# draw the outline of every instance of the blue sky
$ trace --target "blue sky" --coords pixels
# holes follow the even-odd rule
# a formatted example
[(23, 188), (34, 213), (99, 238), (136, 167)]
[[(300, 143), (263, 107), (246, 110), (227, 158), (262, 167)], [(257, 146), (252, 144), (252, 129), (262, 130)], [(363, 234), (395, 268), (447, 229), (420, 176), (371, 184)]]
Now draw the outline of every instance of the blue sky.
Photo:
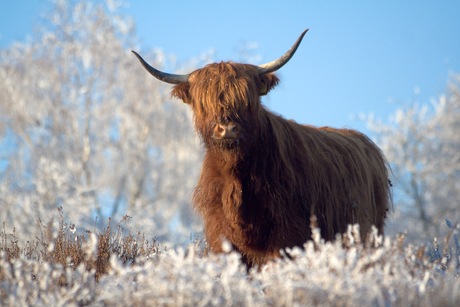
[[(260, 46), (257, 51), (262, 57), (260, 64), (276, 59), (289, 49), (303, 30), (310, 28), (294, 57), (278, 73), (282, 83), (262, 100), (271, 110), (302, 123), (319, 126), (350, 127), (368, 133), (363, 122), (354, 119), (353, 115), (373, 113), (384, 120), (399, 106), (414, 101), (428, 103), (429, 99), (443, 93), (450, 73), (460, 73), (460, 1), (238, 1), (145, 1), (126, 2), (122, 10), (124, 14), (132, 16), (136, 23), (136, 34), (139, 39), (138, 50), (141, 54), (152, 48), (159, 48), (183, 61), (211, 49), (215, 51), (214, 60), (235, 60), (239, 44), (255, 42)], [(14, 41), (24, 41), (27, 36), (33, 33), (33, 26), (40, 19), (40, 14), (49, 4), (44, 0), (20, 0), (16, 1), (2, 1), (0, 8), (0, 48), (4, 48)]]

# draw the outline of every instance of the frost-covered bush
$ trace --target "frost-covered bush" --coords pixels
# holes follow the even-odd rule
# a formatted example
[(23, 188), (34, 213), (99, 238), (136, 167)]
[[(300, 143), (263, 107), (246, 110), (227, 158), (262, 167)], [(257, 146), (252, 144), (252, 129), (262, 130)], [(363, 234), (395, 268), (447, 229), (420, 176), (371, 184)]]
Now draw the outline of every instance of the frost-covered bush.
[[(191, 115), (187, 106), (169, 97), (170, 87), (148, 76), (130, 50), (137, 49), (133, 20), (119, 15), (113, 6), (119, 5), (118, 1), (110, 3), (66, 0), (53, 2), (47, 15), (39, 24), (42, 28), (26, 42), (16, 43), (0, 51), (0, 221), (16, 228), (18, 239), (25, 240), (38, 230), (35, 220), (39, 217), (46, 223), (53, 218), (57, 221), (56, 208), (62, 205), (68, 218), (84, 228), (91, 228), (97, 215), (99, 227), (109, 217), (117, 219), (127, 214), (133, 217), (131, 227), (166, 240), (181, 242), (187, 241), (189, 234), (201, 231), (200, 224), (192, 218), (189, 201), (191, 192), (197, 180), (201, 158), (198, 139), (191, 123)], [(158, 50), (142, 52), (158, 67), (168, 66), (173, 72), (178, 67), (173, 58)], [(209, 58), (205, 55), (196, 65), (201, 65)]]
[[(123, 261), (115, 254), (111, 255), (107, 272), (96, 281), (96, 270), (88, 270), (83, 262), (73, 268), (69, 259), (66, 265), (29, 260), (24, 254), (9, 263), (3, 251), (0, 260), (0, 304), (6, 306), (80, 306), (84, 305), (95, 306), (301, 306), (458, 306), (460, 302), (459, 256), (460, 250), (453, 226), (442, 253), (437, 244), (430, 246), (415, 246), (410, 244), (404, 247), (404, 236), (383, 239), (373, 232), (367, 244), (359, 243), (359, 229), (351, 226), (343, 239), (339, 236), (335, 242), (324, 242), (319, 237), (319, 229), (314, 230), (314, 241), (306, 242), (304, 249), (296, 248), (286, 251), (286, 257), (273, 261), (258, 269), (254, 268), (248, 273), (238, 253), (220, 254), (203, 254), (199, 244), (190, 244), (187, 251), (182, 249), (162, 251), (156, 249), (137, 257), (132, 265)], [(82, 245), (89, 257), (96, 257), (95, 242), (88, 241)], [(450, 247), (450, 256), (445, 257)], [(448, 241), (454, 236), (454, 243)]]
[(443, 221), (447, 216), (453, 220), (460, 220), (460, 213), (458, 200), (460, 198), (460, 74), (451, 76), (444, 94), (437, 99), (432, 99), (429, 104), (414, 103), (400, 108), (385, 122), (377, 120), (372, 117), (368, 118), (369, 129), (377, 135), (377, 143), (383, 151), (391, 165), (393, 175), (392, 179), (393, 185), (395, 210), (387, 223), (386, 232), (392, 234), (406, 230), (412, 230), (408, 234), (410, 240), (426, 240), (435, 236), (439, 237), (443, 235)]

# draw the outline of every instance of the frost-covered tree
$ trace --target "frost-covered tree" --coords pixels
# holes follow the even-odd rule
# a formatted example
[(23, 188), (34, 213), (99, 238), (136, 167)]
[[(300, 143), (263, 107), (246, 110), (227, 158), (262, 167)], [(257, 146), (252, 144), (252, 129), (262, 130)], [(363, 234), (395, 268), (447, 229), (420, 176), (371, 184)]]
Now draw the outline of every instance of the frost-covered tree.
[(390, 117), (388, 125), (377, 121), (371, 116), (368, 122), (370, 129), (377, 134), (377, 142), (384, 152), (391, 165), (394, 176), (394, 194), (395, 211), (387, 226), (389, 232), (409, 230), (409, 236), (427, 239), (440, 235), (439, 231), (444, 228), (445, 218), (456, 222), (460, 220), (460, 74), (451, 77), (445, 94), (431, 101), (431, 105), (419, 105), (415, 103), (408, 107), (398, 109), (395, 114)]
[[(146, 235), (177, 241), (177, 235), (188, 238), (191, 232), (199, 229), (189, 209), (189, 198), (199, 172), (200, 160), (199, 141), (195, 135), (188, 107), (169, 97), (170, 88), (147, 75), (130, 51), (135, 43), (133, 20), (119, 15), (113, 1), (102, 4), (63, 0), (54, 2), (47, 18), (43, 20), (41, 29), (26, 43), (19, 43), (0, 51), (0, 220), (26, 238), (36, 231), (36, 221), (39, 217), (45, 222), (58, 213), (56, 207), (62, 206), (68, 219), (81, 228), (92, 229), (95, 216), (106, 225), (108, 216), (117, 219), (126, 214), (133, 217), (127, 226), (132, 229), (143, 231)], [(176, 66), (174, 59), (157, 50), (152, 52), (143, 52), (157, 68), (168, 64), (171, 70)]]

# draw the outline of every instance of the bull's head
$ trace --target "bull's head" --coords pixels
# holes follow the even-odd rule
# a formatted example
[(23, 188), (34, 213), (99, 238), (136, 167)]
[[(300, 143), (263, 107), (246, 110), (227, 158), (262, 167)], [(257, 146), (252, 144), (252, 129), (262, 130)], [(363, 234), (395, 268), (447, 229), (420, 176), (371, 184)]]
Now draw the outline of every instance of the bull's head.
[(260, 102), (260, 96), (267, 94), (279, 81), (273, 73), (287, 63), (295, 53), (308, 28), (300, 36), (288, 52), (278, 59), (272, 62), (258, 66), (228, 62), (210, 64), (189, 74), (184, 75), (170, 74), (159, 71), (148, 64), (137, 53), (133, 51), (145, 69), (156, 78), (166, 83), (175, 84), (172, 95), (191, 105), (194, 115), (196, 128), (207, 147), (214, 145), (226, 149), (236, 148), (241, 143), (245, 141), (252, 143), (251, 138), (262, 137), (256, 133), (261, 130), (262, 126), (267, 126), (266, 119), (263, 115), (265, 111)]

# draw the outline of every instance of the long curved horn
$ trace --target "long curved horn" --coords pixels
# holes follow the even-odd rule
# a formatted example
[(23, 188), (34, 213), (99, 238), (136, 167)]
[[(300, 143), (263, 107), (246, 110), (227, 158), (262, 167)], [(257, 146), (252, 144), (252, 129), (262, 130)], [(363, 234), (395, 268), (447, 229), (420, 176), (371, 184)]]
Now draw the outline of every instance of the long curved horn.
[(132, 49), (132, 51), (136, 56), (139, 60), (144, 68), (153, 76), (158, 79), (164, 82), (172, 84), (187, 83), (188, 81), (189, 74), (183, 75), (170, 74), (162, 72), (156, 69), (151, 66), (146, 62), (144, 60), (141, 56), (134, 51)]
[(300, 36), (292, 47), (282, 56), (276, 60), (265, 64), (261, 65), (258, 66), (259, 70), (259, 75), (261, 75), (276, 71), (286, 64), (292, 57), (296, 51), (305, 34), (308, 30), (307, 28)]

